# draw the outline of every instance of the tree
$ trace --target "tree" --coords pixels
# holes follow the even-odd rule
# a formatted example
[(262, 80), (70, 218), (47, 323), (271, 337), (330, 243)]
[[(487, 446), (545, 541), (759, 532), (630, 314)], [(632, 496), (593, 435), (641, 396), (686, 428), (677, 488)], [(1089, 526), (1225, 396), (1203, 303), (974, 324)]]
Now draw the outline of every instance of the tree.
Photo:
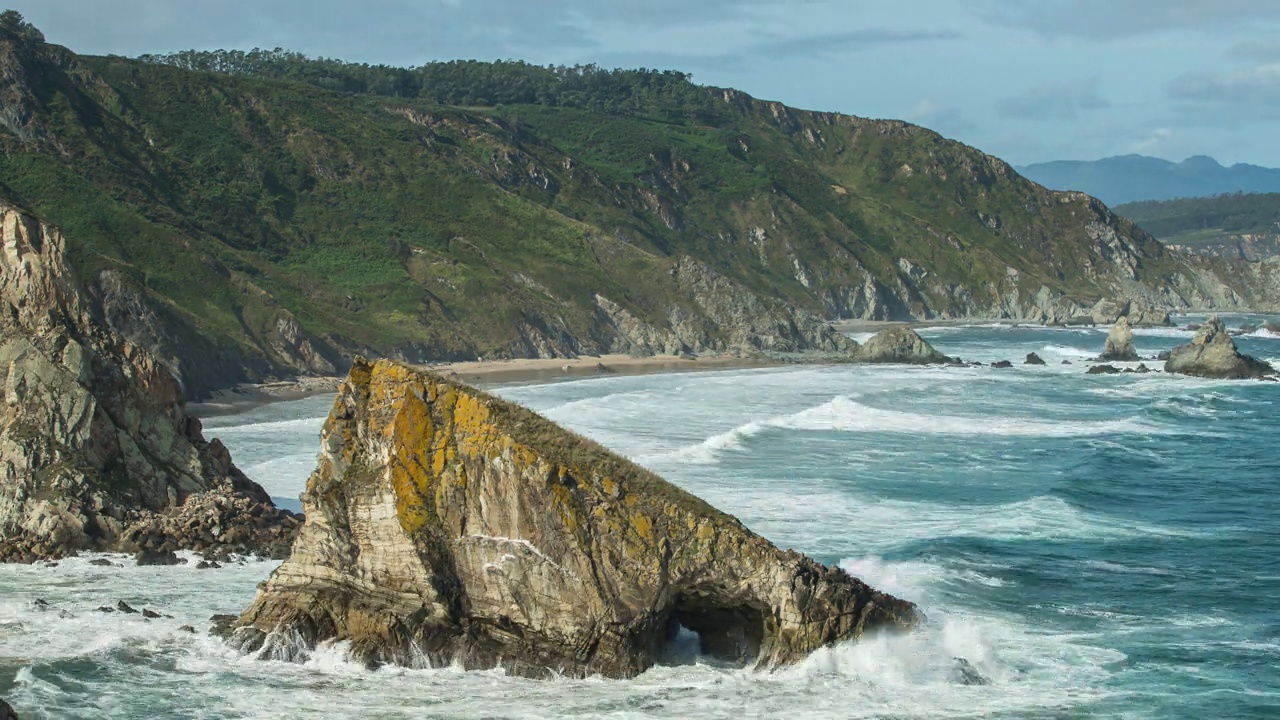
[(10, 9), (0, 13), (0, 31), (22, 37), (35, 42), (44, 42), (45, 39), (43, 33), (25, 20), (21, 13), (15, 10)]

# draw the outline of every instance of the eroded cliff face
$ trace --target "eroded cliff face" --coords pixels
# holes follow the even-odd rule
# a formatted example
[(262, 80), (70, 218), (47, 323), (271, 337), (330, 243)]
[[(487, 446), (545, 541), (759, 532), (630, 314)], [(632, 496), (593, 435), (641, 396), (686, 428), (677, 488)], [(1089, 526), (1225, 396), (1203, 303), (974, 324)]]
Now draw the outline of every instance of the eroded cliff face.
[[(184, 415), (181, 388), (171, 369), (145, 350), (109, 329), (100, 307), (90, 299), (66, 263), (66, 245), (61, 233), (13, 207), (0, 204), (0, 447), (0, 561), (54, 557), (84, 549), (123, 550), (240, 545), (287, 549), (288, 532), (266, 493), (236, 469), (219, 441), (205, 442), (199, 422)], [(243, 525), (229, 543), (225, 534)]]
[(732, 518), (660, 478), (528, 411), (470, 388), (396, 363), (356, 361), (323, 430), (320, 459), (303, 499), (307, 518), (290, 558), (277, 570), (241, 618), (234, 636), (243, 648), (269, 658), (301, 659), (321, 641), (350, 640), (352, 653), (367, 662), (438, 666), (460, 661), (466, 668), (502, 667), (519, 674), (635, 676), (654, 663), (679, 623), (699, 633), (705, 652), (756, 667), (795, 662), (820, 647), (883, 629), (907, 629), (920, 617), (912, 604), (878, 592), (846, 574), (772, 545)]

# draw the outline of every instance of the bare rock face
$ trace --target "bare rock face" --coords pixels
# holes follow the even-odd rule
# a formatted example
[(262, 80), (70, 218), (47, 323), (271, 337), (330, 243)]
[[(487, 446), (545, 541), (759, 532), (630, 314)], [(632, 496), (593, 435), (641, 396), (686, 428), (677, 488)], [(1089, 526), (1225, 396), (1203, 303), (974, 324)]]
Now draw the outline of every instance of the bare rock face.
[[(227, 544), (225, 534), (241, 524), (250, 528), (238, 542), (249, 550), (261, 540), (276, 540), (270, 530), (258, 531), (285, 518), (271, 503), (265, 491), (241, 474), (220, 442), (204, 440), (199, 421), (185, 416), (179, 384), (171, 370), (142, 348), (109, 329), (99, 308), (93, 303), (65, 261), (65, 241), (58, 231), (11, 207), (0, 206), (0, 562), (62, 556), (83, 549), (118, 550), (199, 548)], [(196, 510), (218, 504), (217, 510)]]
[(457, 662), (470, 669), (502, 667), (512, 674), (633, 677), (654, 663), (680, 624), (699, 633), (704, 651), (745, 665), (768, 667), (797, 661), (816, 649), (878, 630), (908, 629), (921, 618), (914, 605), (876, 591), (845, 573), (770, 544), (737, 521), (660, 478), (527, 410), (440, 377), (391, 362), (356, 360), (323, 429), (320, 458), (303, 498), (307, 518), (289, 560), (278, 568), (237, 622), (232, 641), (264, 658), (301, 660), (320, 642), (343, 639), (365, 663), (439, 666)]
[(1097, 359), (1104, 362), (1120, 362), (1137, 361), (1139, 357), (1134, 346), (1133, 333), (1127, 318), (1121, 316), (1112, 327), (1106, 340), (1103, 354)]
[(903, 326), (883, 330), (867, 341), (859, 350), (856, 356), (856, 361), (866, 363), (891, 363), (924, 365), (951, 363), (952, 359), (935, 350), (931, 345), (910, 328)]
[(1245, 379), (1266, 377), (1275, 373), (1275, 369), (1267, 363), (1239, 352), (1234, 341), (1220, 319), (1215, 317), (1205, 323), (1191, 343), (1174, 348), (1171, 352), (1165, 366), (1166, 372), (1220, 379)]

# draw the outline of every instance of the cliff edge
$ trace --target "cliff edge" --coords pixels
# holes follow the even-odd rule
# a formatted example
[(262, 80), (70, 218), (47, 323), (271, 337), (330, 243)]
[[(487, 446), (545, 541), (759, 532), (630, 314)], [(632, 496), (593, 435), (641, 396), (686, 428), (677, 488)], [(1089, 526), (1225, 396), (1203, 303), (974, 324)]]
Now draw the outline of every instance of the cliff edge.
[(81, 550), (171, 550), (221, 547), (284, 555), (298, 520), (273, 506), (266, 492), (238, 471), (221, 442), (204, 440), (199, 421), (185, 415), (180, 384), (169, 367), (110, 328), (96, 304), (67, 265), (65, 240), (58, 231), (10, 205), (0, 204), (0, 561), (24, 561), (61, 556)]
[(698, 633), (704, 653), (751, 666), (768, 667), (795, 662), (818, 648), (881, 629), (907, 629), (920, 618), (914, 605), (876, 591), (846, 573), (770, 544), (737, 520), (631, 463), (527, 410), (467, 387), (393, 362), (356, 360), (323, 429), (321, 455), (303, 498), (307, 517), (289, 560), (276, 570), (233, 633), (242, 648), (268, 658), (302, 660), (318, 642), (350, 641), (353, 654), (369, 664), (444, 665), (457, 662), (470, 669), (500, 667), (519, 675), (634, 676), (652, 665), (681, 625)]

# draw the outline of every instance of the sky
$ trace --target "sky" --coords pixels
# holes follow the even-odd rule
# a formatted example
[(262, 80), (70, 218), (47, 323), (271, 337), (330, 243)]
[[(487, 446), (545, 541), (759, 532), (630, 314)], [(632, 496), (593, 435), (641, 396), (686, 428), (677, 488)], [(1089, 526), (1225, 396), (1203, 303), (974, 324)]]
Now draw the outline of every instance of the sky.
[(801, 108), (913, 121), (1017, 164), (1138, 153), (1177, 161), (1201, 153), (1230, 165), (1240, 161), (1280, 168), (1280, 0), (699, 0), (0, 0), (0, 4), (20, 11), (52, 41), (84, 54), (136, 55), (190, 49), (282, 47), (315, 56), (405, 66), (450, 59), (519, 59), (541, 64), (594, 63), (610, 67), (650, 67), (691, 72), (698, 83), (731, 87)]

